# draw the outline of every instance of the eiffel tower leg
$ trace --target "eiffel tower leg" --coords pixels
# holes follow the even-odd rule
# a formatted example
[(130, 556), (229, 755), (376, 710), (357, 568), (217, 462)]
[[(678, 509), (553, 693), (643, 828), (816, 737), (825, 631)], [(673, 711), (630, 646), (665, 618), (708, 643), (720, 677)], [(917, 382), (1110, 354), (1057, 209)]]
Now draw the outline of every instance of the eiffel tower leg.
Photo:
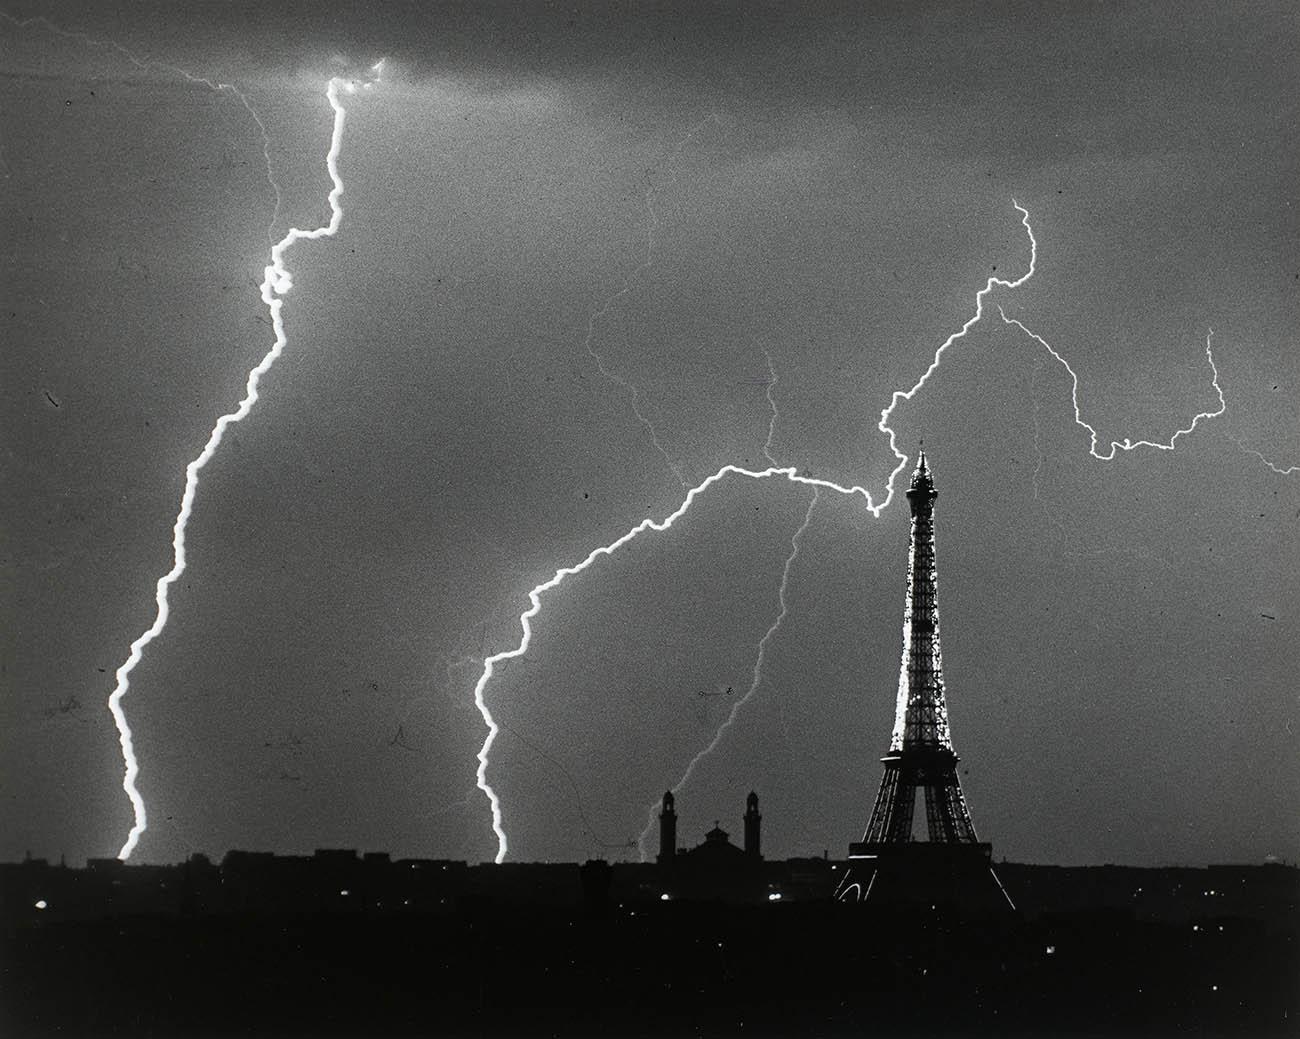
[(954, 773), (951, 785), (947, 791), (949, 803), (949, 813), (954, 822), (954, 827), (958, 839), (964, 842), (976, 843), (978, 839), (960, 786)]
[(916, 784), (914, 776), (904, 773), (898, 778), (894, 799), (894, 809), (883, 839), (885, 843), (896, 844), (906, 843), (911, 840), (914, 807), (916, 799)]
[(945, 825), (942, 793), (936, 789), (932, 783), (927, 783), (924, 788), (926, 812), (927, 833), (931, 842), (944, 841), (950, 839), (947, 835)]
[(931, 840), (952, 843), (977, 843), (977, 837), (954, 769), (941, 776), (936, 786), (926, 788), (927, 806), (927, 821)]
[(887, 839), (886, 835), (893, 827), (893, 821), (898, 809), (898, 784), (900, 772), (896, 764), (886, 762), (884, 772), (870, 819), (863, 840), (869, 843), (878, 843)]

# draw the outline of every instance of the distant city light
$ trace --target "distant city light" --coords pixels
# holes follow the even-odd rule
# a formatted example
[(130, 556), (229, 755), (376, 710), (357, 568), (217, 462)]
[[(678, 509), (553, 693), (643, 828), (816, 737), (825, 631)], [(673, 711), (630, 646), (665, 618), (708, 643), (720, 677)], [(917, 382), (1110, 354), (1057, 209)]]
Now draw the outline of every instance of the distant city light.
[(34, 903), (34, 907), (39, 910), (43, 910), (47, 908), (47, 903), (44, 899), (40, 899)]
[(343, 889), (339, 891), (340, 896), (346, 897), (349, 896), (350, 892), (348, 889)]
[(780, 892), (770, 892), (767, 897), (769, 902), (774, 902), (779, 901), (783, 898)]

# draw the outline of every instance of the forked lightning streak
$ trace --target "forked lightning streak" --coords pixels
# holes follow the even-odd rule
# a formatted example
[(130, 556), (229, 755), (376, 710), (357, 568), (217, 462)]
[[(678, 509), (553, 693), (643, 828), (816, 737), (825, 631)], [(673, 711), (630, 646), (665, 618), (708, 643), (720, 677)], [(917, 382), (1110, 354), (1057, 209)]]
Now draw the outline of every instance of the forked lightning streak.
[[(485, 691), (499, 664), (524, 656), (532, 643), (532, 620), (541, 612), (542, 595), (559, 586), (567, 578), (585, 570), (603, 556), (609, 556), (645, 531), (664, 532), (686, 513), (698, 496), (729, 475), (758, 480), (779, 476), (792, 483), (864, 498), (866, 510), (877, 518), (893, 499), (896, 479), (910, 458), (897, 448), (897, 433), (888, 425), (899, 403), (913, 399), (940, 365), (944, 353), (983, 317), (985, 297), (996, 289), (1015, 289), (1029, 280), (1036, 271), (1037, 245), (1027, 210), (1013, 199), (1030, 243), (1030, 262), (1025, 273), (1013, 281), (991, 276), (975, 296), (975, 310), (969, 319), (937, 348), (929, 366), (909, 389), (894, 391), (877, 424), (897, 462), (888, 477), (882, 499), (877, 503), (871, 493), (860, 485), (844, 486), (825, 479), (800, 475), (795, 467), (772, 466), (757, 471), (729, 463), (689, 490), (680, 506), (662, 520), (645, 519), (610, 544), (595, 548), (579, 563), (558, 569), (553, 576), (528, 592), (530, 606), (518, 617), (523, 636), (515, 647), (484, 658), (482, 671), (472, 695), (488, 731), (477, 757), (476, 783), (488, 800), (497, 849), (494, 861), (501, 862), (509, 851), (500, 798), (486, 779), (491, 748), (500, 729), (485, 701)], [(1177, 431), (1167, 444), (1144, 440), (1113, 442), (1108, 455), (1096, 452), (1097, 432), (1082, 420), (1077, 401), (1077, 376), (1075, 383), (1075, 422), (1092, 434), (1091, 456), (1103, 461), (1113, 460), (1118, 450), (1128, 451), (1145, 446), (1171, 451), (1178, 437), (1190, 433), (1204, 419), (1220, 416), (1226, 408), (1208, 339), (1206, 351), (1214, 376), (1213, 384), (1221, 402), (1218, 411), (1198, 414), (1189, 428)], [(1019, 322), (1002, 315), (1006, 324), (1014, 324), (1035, 340), (1074, 375), (1073, 369), (1054, 348)], [(772, 425), (764, 451), (770, 452)], [(771, 381), (767, 396), (771, 403)]]
[(1113, 461), (1119, 451), (1128, 452), (1140, 447), (1148, 447), (1172, 452), (1178, 438), (1192, 433), (1201, 421), (1222, 416), (1226, 411), (1227, 406), (1224, 394), (1219, 382), (1219, 372), (1212, 354), (1213, 329), (1208, 330), (1205, 351), (1212, 374), (1212, 385), (1219, 400), (1219, 407), (1214, 411), (1198, 413), (1191, 421), (1190, 425), (1175, 432), (1167, 443), (1127, 438), (1121, 441), (1111, 441), (1108, 452), (1104, 454), (1098, 452), (1099, 434), (1095, 428), (1082, 419), (1078, 396), (1079, 379), (1077, 374), (1068, 362), (1044, 339), (1016, 319), (1009, 318), (999, 305), (998, 310), (1004, 323), (1018, 328), (1046, 349), (1048, 353), (1064, 367), (1072, 378), (1072, 400), (1075, 423), (1090, 434), (1089, 455), (1101, 461)]
[[(820, 495), (820, 489), (814, 488), (801, 524), (791, 537), (791, 550), (784, 563), (778, 594), (779, 612), (760, 640), (752, 670), (750, 683), (744, 695), (736, 701), (708, 745), (692, 758), (680, 778), (670, 789), (676, 796), (690, 779), (697, 765), (715, 749), (746, 703), (755, 695), (763, 679), (763, 669), (768, 644), (782, 625), (788, 612), (787, 591), (792, 568), (799, 555), (801, 539), (809, 526)], [(637, 840), (643, 862), (646, 856), (645, 842), (654, 825), (658, 801), (650, 806), (648, 822)]]
[(1229, 435), (1242, 452), (1257, 458), (1262, 464), (1276, 474), (1286, 476), (1300, 471), (1300, 465), (1293, 465), (1283, 468), (1272, 461), (1261, 452), (1246, 445), (1243, 439)]
[[(584, 346), (602, 376), (629, 393), (631, 409), (635, 417), (646, 430), (653, 446), (663, 458), (684, 490), (688, 485), (680, 465), (672, 460), (660, 440), (657, 429), (641, 408), (641, 392), (637, 385), (607, 367), (594, 345), (596, 326), (620, 300), (628, 295), (635, 279), (648, 273), (653, 268), (657, 233), (660, 226), (660, 219), (654, 204), (656, 194), (674, 182), (676, 178), (675, 171), (659, 189), (651, 182), (647, 183), (643, 203), (647, 217), (643, 258), (636, 268), (623, 278), (621, 287), (588, 315)], [(695, 136), (711, 121), (717, 122), (717, 113), (710, 113), (678, 142), (661, 165), (670, 166)]]
[(284, 264), (284, 254), (295, 242), (335, 236), (344, 214), (339, 201), (345, 189), (337, 167), (346, 115), (339, 93), (352, 94), (371, 87), (382, 70), (382, 61), (373, 68), (375, 80), (363, 82), (335, 77), (327, 84), (326, 97), (334, 113), (333, 128), (326, 163), (332, 186), (327, 198), (331, 217), (325, 225), (311, 229), (291, 228), (272, 248), (259, 293), (271, 316), (275, 342), (248, 375), (245, 395), (235, 410), (219, 417), (201, 453), (187, 466), (185, 485), (173, 531), (173, 566), (157, 581), (155, 596), (157, 611), (153, 623), (132, 643), (128, 657), (116, 671), (116, 684), (107, 702), (117, 727), (124, 763), (123, 787), (134, 810), (134, 823), (117, 857), (127, 860), (147, 827), (147, 810), (136, 784), (140, 769), (134, 751), (132, 733), (121, 704), (129, 689), (129, 676), (142, 658), (144, 649), (164, 630), (169, 616), (168, 588), (183, 574), (186, 566), (185, 541), (186, 528), (197, 492), (200, 471), (214, 455), (228, 427), (244, 419), (257, 401), (259, 381), (282, 353), (287, 341), (282, 319), (283, 296), (293, 288), (292, 276)]

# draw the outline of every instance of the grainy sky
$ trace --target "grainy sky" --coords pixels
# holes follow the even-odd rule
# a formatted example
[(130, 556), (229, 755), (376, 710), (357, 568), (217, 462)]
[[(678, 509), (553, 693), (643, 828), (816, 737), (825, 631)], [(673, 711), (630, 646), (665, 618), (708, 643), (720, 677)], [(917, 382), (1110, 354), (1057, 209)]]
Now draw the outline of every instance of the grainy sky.
[[(481, 861), (497, 850), (473, 769), (485, 729), (471, 696), (483, 656), (515, 645), (528, 589), (645, 518), (670, 514), (691, 485), (729, 461), (761, 467), (776, 383), (773, 456), (808, 473), (882, 492), (894, 460), (875, 423), (892, 392), (914, 384), (992, 274), (1015, 280), (1030, 259), (1012, 197), (1026, 207), (1040, 247), (1033, 280), (990, 295), (988, 311), (892, 421), (906, 452), (923, 436), (936, 474), (940, 595), (950, 715), (973, 821), (998, 856), (1041, 862), (1197, 863), (1300, 856), (1296, 530), (1300, 517), (1297, 426), (1296, 11), (1293, 4), (176, 4), (10, 3), (13, 19), (44, 14), (52, 24), (0, 21), (0, 228), (4, 498), (0, 857), (115, 855), (132, 821), (107, 697), (130, 642), (150, 624), (186, 467), (272, 340), (257, 288), (272, 237), (327, 220), (328, 79), (389, 58), (380, 87), (347, 100), (339, 235), (290, 250), (286, 353), (202, 477), (169, 626), (148, 649), (126, 700), (151, 819), (135, 857), (156, 862), (239, 847), (297, 852), (330, 845)], [(719, 483), (667, 534), (647, 534), (547, 595), (528, 656), (504, 666), (486, 694), (504, 728), (490, 765), (515, 859), (617, 858), (746, 689), (811, 492), (780, 480)], [(841, 853), (866, 824), (893, 718), (908, 524), (901, 499), (874, 520), (858, 499), (823, 493), (806, 528), (758, 690), (678, 795), (682, 838), (693, 845), (717, 819), (735, 834), (748, 789), (761, 795), (768, 855)], [(1070, 374), (1039, 345), (999, 319), (994, 302), (1048, 340), (1078, 372), (1078, 409), (1102, 440), (1164, 440), (1218, 403), (1204, 349), (1209, 330), (1228, 408), (1167, 451), (1137, 450), (1098, 462), (1073, 414)], [(278, 213), (257, 123), (237, 99), (163, 66), (239, 86), (266, 128)]]

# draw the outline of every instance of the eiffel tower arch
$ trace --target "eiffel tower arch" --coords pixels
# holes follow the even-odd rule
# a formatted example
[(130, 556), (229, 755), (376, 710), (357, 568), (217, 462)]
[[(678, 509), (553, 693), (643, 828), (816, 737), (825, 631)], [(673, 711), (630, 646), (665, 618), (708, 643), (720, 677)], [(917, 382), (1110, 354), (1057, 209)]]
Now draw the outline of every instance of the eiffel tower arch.
[[(941, 656), (933, 511), (938, 493), (922, 449), (906, 493), (912, 516), (903, 631), (903, 646), (894, 726), (877, 796), (862, 840), (851, 844), (848, 867), (835, 896), (845, 902), (954, 904), (968, 910), (1014, 907), (991, 867), (991, 844), (979, 841), (961, 789), (947, 712)], [(914, 840), (914, 814), (918, 794), (924, 797), (927, 841)]]

